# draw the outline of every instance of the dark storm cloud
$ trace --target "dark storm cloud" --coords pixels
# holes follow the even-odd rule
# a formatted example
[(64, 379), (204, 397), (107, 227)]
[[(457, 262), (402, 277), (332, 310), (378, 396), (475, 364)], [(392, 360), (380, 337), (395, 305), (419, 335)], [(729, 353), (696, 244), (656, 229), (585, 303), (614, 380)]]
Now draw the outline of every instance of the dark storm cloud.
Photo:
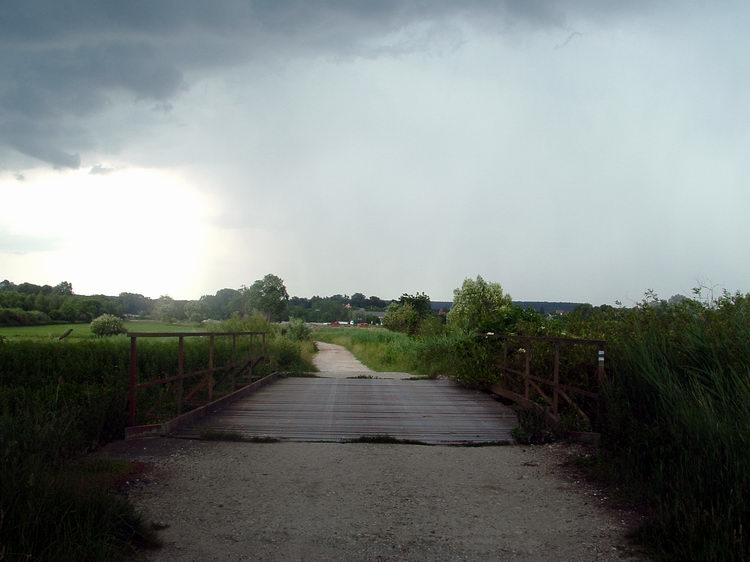
[[(188, 85), (185, 76), (267, 56), (331, 55), (336, 56), (385, 56), (403, 51), (403, 46), (373, 47), (373, 42), (416, 23), (438, 24), (453, 20), (499, 32), (512, 25), (551, 26), (564, 27), (569, 16), (603, 18), (622, 10), (617, 3), (510, 0), (499, 2), (405, 1), (355, 2), (292, 0), (228, 1), (218, 4), (195, 0), (129, 1), (20, 0), (3, 3), (0, 21), (0, 144), (59, 168), (78, 168), (82, 162), (79, 154), (96, 147), (91, 120), (125, 96), (135, 101), (148, 100), (149, 106), (162, 112), (172, 108), (171, 101)], [(418, 42), (407, 48), (421, 48)]]

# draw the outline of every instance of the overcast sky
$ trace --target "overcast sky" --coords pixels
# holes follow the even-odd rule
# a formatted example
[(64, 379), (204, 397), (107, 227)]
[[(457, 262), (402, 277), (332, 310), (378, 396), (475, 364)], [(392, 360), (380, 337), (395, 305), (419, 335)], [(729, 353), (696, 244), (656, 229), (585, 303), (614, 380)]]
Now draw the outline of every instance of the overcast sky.
[(5, 0), (0, 21), (0, 279), (52, 284), (69, 279), (78, 293), (131, 291), (186, 299), (252, 282), (270, 271), (282, 277), (293, 295), (363, 292), (388, 298), (419, 290), (446, 301), (464, 278), (479, 275), (500, 283), (515, 299), (632, 303), (649, 287), (666, 297), (700, 284), (750, 291), (750, 39), (748, 2), (463, 1), (145, 1)]

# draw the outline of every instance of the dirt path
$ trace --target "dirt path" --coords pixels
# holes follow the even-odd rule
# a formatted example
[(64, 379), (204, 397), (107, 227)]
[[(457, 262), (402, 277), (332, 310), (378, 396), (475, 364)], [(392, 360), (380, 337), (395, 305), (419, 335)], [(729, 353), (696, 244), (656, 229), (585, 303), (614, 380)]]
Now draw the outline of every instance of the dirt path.
[(150, 483), (132, 488), (129, 495), (150, 519), (170, 525), (161, 533), (165, 546), (148, 557), (157, 561), (281, 560), (288, 561), (346, 560), (577, 560), (636, 560), (624, 538), (626, 527), (617, 515), (601, 509), (599, 495), (559, 476), (555, 455), (547, 448), (495, 447), (473, 448), (370, 444), (289, 443), (270, 444), (209, 442), (169, 439), (153, 439), (119, 444), (107, 452), (153, 464)]
[(312, 359), (319, 371), (318, 376), (329, 378), (347, 378), (368, 376), (373, 378), (392, 379), (404, 379), (412, 377), (409, 373), (386, 372), (375, 372), (356, 359), (352, 353), (344, 347), (339, 345), (316, 341), (315, 343), (318, 351)]

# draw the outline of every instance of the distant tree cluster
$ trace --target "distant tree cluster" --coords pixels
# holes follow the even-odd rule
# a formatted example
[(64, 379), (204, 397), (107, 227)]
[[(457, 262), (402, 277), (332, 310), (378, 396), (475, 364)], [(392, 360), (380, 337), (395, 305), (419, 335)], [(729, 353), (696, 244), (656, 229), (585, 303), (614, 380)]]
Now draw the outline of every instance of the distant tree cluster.
[(83, 321), (88, 322), (104, 313), (122, 315), (122, 307), (117, 298), (100, 295), (88, 296), (74, 295), (72, 285), (67, 281), (54, 286), (23, 283), (17, 285), (5, 279), (0, 284), (0, 325), (11, 325), (40, 324), (52, 321)]
[(379, 322), (379, 317), (375, 314), (384, 312), (390, 301), (386, 301), (376, 296), (367, 297), (362, 293), (355, 293), (350, 296), (338, 294), (327, 297), (314, 296), (311, 298), (293, 297), (289, 300), (288, 312), (290, 317), (303, 319), (308, 322), (320, 322), (349, 321), (373, 323)]
[(55, 286), (27, 283), (15, 284), (7, 280), (0, 282), (0, 325), (26, 325), (56, 322), (90, 322), (103, 314), (154, 319), (165, 322), (201, 322), (205, 320), (226, 320), (233, 316), (247, 316), (258, 313), (272, 321), (278, 321), (296, 318), (309, 322), (355, 321), (360, 322), (375, 322), (379, 320), (373, 313), (384, 311), (389, 302), (374, 296), (367, 297), (359, 292), (350, 296), (337, 294), (329, 297), (315, 296), (311, 298), (290, 297), (282, 279), (275, 275), (269, 274), (240, 289), (224, 288), (211, 295), (204, 295), (196, 300), (177, 300), (165, 294), (155, 299), (137, 293), (123, 292), (117, 296), (97, 295), (88, 296), (74, 294), (71, 282), (62, 282)]

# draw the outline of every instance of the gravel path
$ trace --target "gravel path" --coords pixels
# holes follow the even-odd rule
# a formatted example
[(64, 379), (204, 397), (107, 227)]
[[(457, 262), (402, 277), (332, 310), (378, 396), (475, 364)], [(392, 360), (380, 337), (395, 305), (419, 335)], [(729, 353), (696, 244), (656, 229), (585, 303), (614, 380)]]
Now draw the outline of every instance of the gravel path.
[(315, 343), (318, 351), (313, 358), (313, 362), (319, 371), (316, 375), (327, 378), (347, 378), (369, 376), (373, 378), (388, 379), (406, 379), (411, 377), (409, 373), (387, 372), (375, 372), (356, 359), (352, 353), (344, 347), (339, 345), (316, 341)]
[(128, 494), (150, 519), (170, 525), (161, 533), (165, 547), (148, 555), (151, 561), (281, 560), (286, 561), (351, 560), (558, 560), (637, 560), (624, 539), (626, 528), (623, 516), (600, 507), (601, 494), (561, 477), (554, 448), (513, 446), (476, 448), (375, 444), (285, 443), (263, 444), (157, 439), (115, 443), (104, 453), (147, 462), (153, 467), (145, 484), (134, 484)]

